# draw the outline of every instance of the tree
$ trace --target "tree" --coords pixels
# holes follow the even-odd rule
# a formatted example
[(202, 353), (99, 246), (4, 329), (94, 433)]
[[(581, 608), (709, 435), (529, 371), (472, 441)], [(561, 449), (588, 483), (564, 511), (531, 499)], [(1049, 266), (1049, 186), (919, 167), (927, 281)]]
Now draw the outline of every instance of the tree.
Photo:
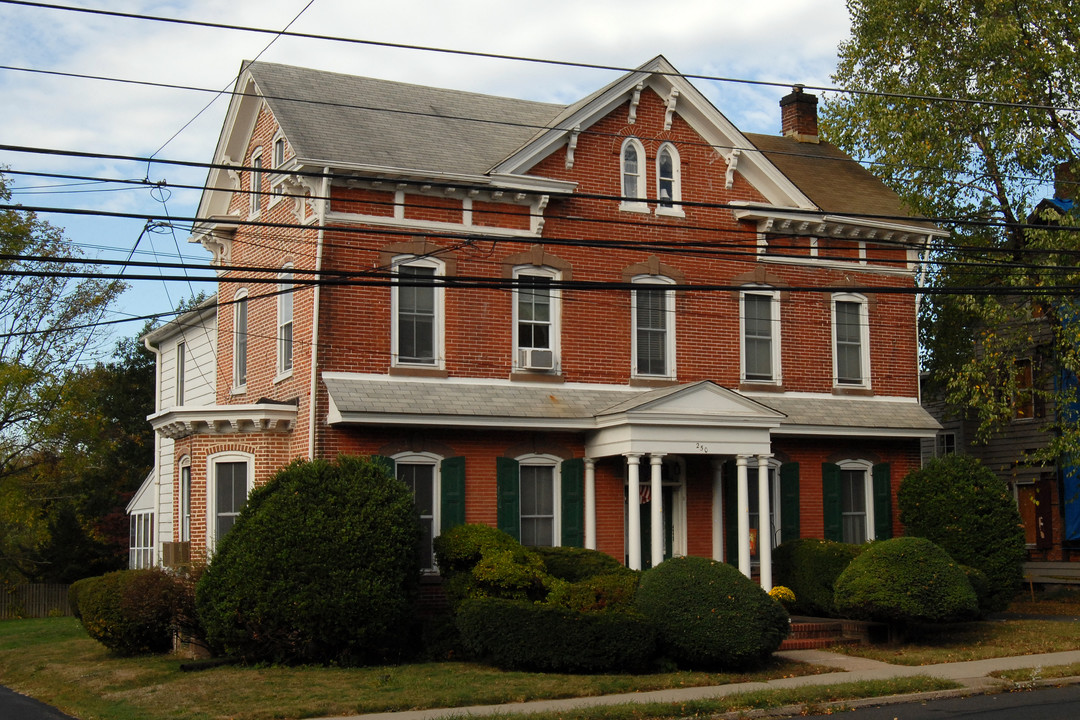
[(974, 457), (955, 454), (932, 460), (925, 466), (908, 474), (900, 484), (897, 497), (901, 520), (909, 535), (925, 538), (940, 546), (957, 562), (976, 568), (985, 573), (989, 586), (984, 610), (1003, 610), (1013, 598), (1022, 578), (1026, 547), (1021, 518), (1008, 485)]
[(32, 549), (49, 531), (39, 512), (43, 499), (32, 478), (43, 457), (41, 453), (65, 395), (72, 370), (97, 350), (102, 333), (97, 324), (104, 311), (124, 289), (123, 283), (111, 280), (63, 277), (72, 267), (66, 259), (80, 255), (58, 228), (9, 204), (10, 196), (6, 181), (0, 174), (0, 577), (22, 577), (33, 566)]
[[(1059, 301), (1068, 288), (1080, 285), (1075, 259), (1080, 234), (1062, 227), (1033, 229), (1027, 221), (1057, 168), (1079, 167), (1080, 115), (1071, 109), (1080, 105), (1080, 42), (1074, 6), (1064, 0), (849, 0), (852, 37), (841, 45), (836, 82), (853, 92), (826, 102), (821, 123), (827, 137), (854, 156), (871, 163), (873, 171), (898, 192), (913, 212), (948, 223), (953, 238), (935, 251), (929, 284), (957, 294), (932, 294), (922, 306), (921, 326), (925, 368), (947, 388), (949, 401), (978, 415), (983, 440), (1013, 415), (1012, 399), (1018, 388), (1015, 362), (1038, 340), (1028, 332), (1033, 317), (1045, 325), (1047, 348), (1066, 367), (1080, 367), (1071, 307)], [(1058, 455), (1063, 447), (1080, 448), (1080, 430), (1063, 427), (1059, 441), (1042, 453), (1044, 460)], [(1066, 176), (1061, 189), (1072, 189)], [(1075, 227), (1075, 217), (1062, 224)]]

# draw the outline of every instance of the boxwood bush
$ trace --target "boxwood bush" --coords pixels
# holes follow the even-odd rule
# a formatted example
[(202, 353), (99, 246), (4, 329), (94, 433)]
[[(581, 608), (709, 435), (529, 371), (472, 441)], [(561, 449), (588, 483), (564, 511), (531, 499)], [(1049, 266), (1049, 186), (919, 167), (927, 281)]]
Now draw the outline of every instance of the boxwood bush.
[(234, 527), (220, 542), (196, 589), (196, 607), (212, 649), (252, 661), (292, 664), (319, 663), (355, 665), (396, 660), (414, 645), (414, 606), (420, 578), (419, 542), (421, 530), (410, 490), (382, 467), (366, 458), (341, 457), (333, 463), (322, 460), (295, 462), (278, 473), (268, 484), (252, 492)]
[(581, 612), (595, 612), (626, 611), (633, 608), (640, 577), (640, 573), (628, 570), (620, 573), (593, 576), (574, 582), (561, 581), (556, 583), (546, 599), (547, 604)]
[(656, 636), (652, 626), (638, 613), (626, 612), (583, 613), (533, 602), (486, 598), (465, 600), (458, 609), (457, 622), (467, 648), (478, 657), (501, 668), (570, 673), (637, 672), (649, 669), (655, 656)]
[(1020, 585), (1026, 551), (1022, 521), (1007, 483), (971, 456), (954, 454), (935, 459), (904, 477), (898, 490), (899, 519), (906, 527), (906, 534), (928, 539), (940, 546), (957, 562), (977, 568), (986, 574), (989, 585), (985, 606), (987, 610), (1002, 610), (1008, 605)]
[(773, 559), (774, 579), (776, 584), (790, 588), (795, 593), (795, 601), (790, 609), (792, 614), (816, 617), (838, 617), (834, 601), (834, 587), (836, 580), (849, 563), (862, 552), (865, 546), (811, 538), (800, 538), (783, 543), (774, 550)]
[(842, 613), (853, 618), (885, 622), (901, 627), (914, 623), (950, 622), (973, 618), (978, 612), (976, 595), (963, 570), (944, 550), (925, 538), (902, 537), (873, 543), (848, 566), (837, 580), (835, 594), (836, 607)]
[(78, 581), (75, 595), (76, 615), (89, 635), (119, 655), (134, 655), (166, 652), (172, 649), (174, 632), (174, 612), (181, 591), (175, 577), (156, 569), (118, 571)]
[(762, 588), (730, 565), (699, 557), (681, 557), (668, 560), (642, 574), (635, 607), (657, 628), (663, 651), (681, 666), (708, 669), (715, 668), (736, 669), (759, 665), (773, 653), (790, 631), (789, 616), (781, 605), (769, 597)]
[(606, 553), (595, 550), (571, 547), (537, 547), (532, 550), (540, 557), (548, 574), (556, 578), (572, 583), (599, 575), (630, 574), (634, 572)]
[(467, 524), (453, 528), (433, 541), (440, 572), (444, 579), (444, 589), (452, 608), (469, 598), (488, 598), (544, 600), (554, 583), (540, 556), (503, 531), (485, 525)]

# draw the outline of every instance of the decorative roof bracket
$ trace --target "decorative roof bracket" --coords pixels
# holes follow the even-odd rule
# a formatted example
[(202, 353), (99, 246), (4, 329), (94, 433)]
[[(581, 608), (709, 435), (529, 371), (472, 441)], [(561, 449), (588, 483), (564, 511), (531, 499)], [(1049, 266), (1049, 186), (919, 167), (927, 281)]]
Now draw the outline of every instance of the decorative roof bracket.
[(666, 108), (664, 130), (670, 130), (672, 126), (673, 116), (678, 98), (680, 94), (678, 88), (672, 88), (666, 101)]
[(630, 105), (628, 119), (628, 124), (635, 124), (636, 122), (637, 112), (640, 101), (641, 92), (644, 88), (643, 82), (639, 82), (636, 86), (632, 95)]
[(725, 177), (725, 188), (729, 190), (733, 187), (735, 173), (737, 169), (738, 163), (741, 156), (741, 150), (737, 148), (732, 148), (730, 153), (725, 158), (728, 165)]
[(565, 164), (566, 169), (572, 169), (574, 162), (574, 155), (577, 145), (579, 136), (581, 132), (580, 124), (571, 131), (571, 132), (568, 142)]

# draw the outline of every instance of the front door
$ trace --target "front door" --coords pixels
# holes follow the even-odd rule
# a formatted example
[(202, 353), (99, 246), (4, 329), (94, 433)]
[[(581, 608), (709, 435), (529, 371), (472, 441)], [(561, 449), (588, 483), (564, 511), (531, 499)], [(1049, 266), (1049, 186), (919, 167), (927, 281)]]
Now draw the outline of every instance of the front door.
[[(641, 547), (642, 569), (649, 569), (652, 565), (651, 526), (651, 494), (648, 486), (643, 486), (641, 509)], [(663, 551), (663, 560), (671, 559), (674, 540), (673, 507), (674, 487), (670, 485), (663, 485), (662, 490), (662, 520), (664, 528), (663, 537), (664, 546)]]

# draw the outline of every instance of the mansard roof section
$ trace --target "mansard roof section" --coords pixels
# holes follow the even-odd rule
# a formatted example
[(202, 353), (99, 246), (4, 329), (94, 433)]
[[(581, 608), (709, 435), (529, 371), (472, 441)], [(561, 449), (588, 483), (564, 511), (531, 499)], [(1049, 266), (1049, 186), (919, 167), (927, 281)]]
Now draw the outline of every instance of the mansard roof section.
[(570, 143), (575, 133), (586, 130), (629, 101), (633, 105), (636, 95), (649, 87), (665, 101), (673, 102), (674, 111), (725, 159), (730, 159), (734, 150), (738, 150), (738, 171), (773, 205), (805, 209), (816, 209), (813, 203), (803, 192), (760, 152), (752, 142), (662, 56), (657, 56), (640, 67), (570, 106), (552, 122), (553, 127), (539, 133), (491, 171), (493, 175), (525, 173), (546, 157)]

